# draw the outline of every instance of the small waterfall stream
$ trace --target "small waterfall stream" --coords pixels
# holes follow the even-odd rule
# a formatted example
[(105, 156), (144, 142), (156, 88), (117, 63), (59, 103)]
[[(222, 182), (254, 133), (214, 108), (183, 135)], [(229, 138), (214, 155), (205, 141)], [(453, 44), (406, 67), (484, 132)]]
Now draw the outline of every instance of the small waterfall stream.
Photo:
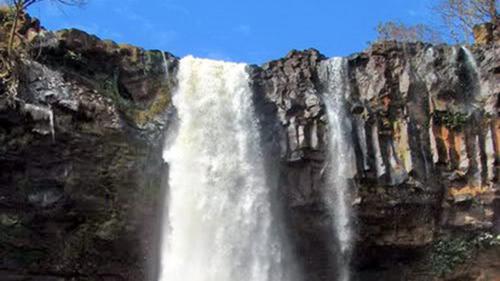
[(177, 136), (172, 146), (165, 148), (164, 158), (170, 165), (168, 214), (165, 219), (163, 235), (160, 281), (290, 281), (283, 265), (283, 239), (278, 234), (271, 209), (271, 188), (267, 185), (258, 126), (255, 116), (246, 65), (186, 57), (180, 61), (178, 76), (178, 88), (173, 101), (178, 113), (179, 120)]
[[(480, 86), (481, 85), (480, 80), (480, 76), (476, 60), (475, 60), (474, 56), (469, 49), (465, 46), (461, 46), (460, 48), (464, 55), (465, 66), (465, 70), (464, 75), (467, 77), (463, 77), (467, 83), (464, 87), (466, 88), (466, 94), (465, 98), (471, 103), (474, 104), (478, 102), (482, 97), (483, 93)], [(473, 111), (475, 108), (468, 108), (467, 111)]]
[(325, 203), (333, 219), (334, 232), (336, 233), (339, 251), (338, 259), (338, 281), (350, 281), (350, 271), (349, 267), (352, 241), (352, 230), (350, 225), (351, 213), (349, 194), (349, 186), (348, 179), (352, 178), (356, 170), (354, 159), (354, 153), (349, 140), (349, 135), (351, 131), (351, 124), (347, 117), (345, 110), (345, 98), (349, 91), (347, 79), (347, 61), (342, 58), (332, 58), (322, 63), (320, 67), (320, 78), (324, 86), (323, 100), (326, 107), (329, 124), (329, 143), (328, 147), (329, 151), (329, 165), (327, 177), (326, 187), (323, 195)]

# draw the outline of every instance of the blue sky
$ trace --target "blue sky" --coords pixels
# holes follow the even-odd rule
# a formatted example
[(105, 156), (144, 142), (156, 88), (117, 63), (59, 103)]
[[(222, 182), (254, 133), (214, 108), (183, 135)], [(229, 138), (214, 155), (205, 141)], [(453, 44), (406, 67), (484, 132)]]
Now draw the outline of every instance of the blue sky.
[(290, 49), (304, 49), (312, 47), (317, 49), (327, 56), (341, 56), (361, 51), (367, 47), (367, 42), (375, 38), (375, 27), (379, 21), (398, 20), (408, 24), (419, 23), (430, 23), (431, 18), (429, 10), (432, 0), (308, 0), (142, 0), (89, 0), (89, 4), (82, 8), (56, 6), (49, 1), (40, 3), (30, 9), (30, 13), (40, 19), (45, 27), (52, 30), (72, 27), (81, 29), (105, 39), (111, 39), (119, 43), (128, 43), (150, 49), (158, 49), (168, 51), (180, 57), (190, 54), (194, 56), (260, 64), (266, 61), (284, 56)]

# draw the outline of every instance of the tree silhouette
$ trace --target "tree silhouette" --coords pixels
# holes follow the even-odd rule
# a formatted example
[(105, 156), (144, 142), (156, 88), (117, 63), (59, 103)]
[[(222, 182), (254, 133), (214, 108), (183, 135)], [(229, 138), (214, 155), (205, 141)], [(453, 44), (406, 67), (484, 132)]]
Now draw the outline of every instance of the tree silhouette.
[(423, 24), (410, 25), (406, 25), (400, 22), (388, 21), (389, 22), (379, 23), (377, 27), (377, 31), (378, 35), (377, 40), (380, 41), (389, 40), (393, 40), (401, 42), (418, 42), (439, 43), (441, 42), (441, 38), (438, 32), (437, 32), (428, 26)]
[(10, 32), (8, 44), (8, 54), (11, 55), (12, 51), (20, 18), (26, 10), (29, 7), (40, 2), (49, 1), (60, 4), (64, 5), (73, 6), (81, 6), (87, 3), (87, 0), (8, 0), (7, 2), (11, 8), (13, 12), (13, 20)]
[(463, 42), (461, 41), (469, 42), (473, 34), (473, 27), (478, 24), (489, 22), (497, 25), (497, 16), (498, 0), (440, 0), (437, 5), (432, 8), (437, 14), (441, 16), (442, 21), (446, 25), (452, 39), (458, 42)]

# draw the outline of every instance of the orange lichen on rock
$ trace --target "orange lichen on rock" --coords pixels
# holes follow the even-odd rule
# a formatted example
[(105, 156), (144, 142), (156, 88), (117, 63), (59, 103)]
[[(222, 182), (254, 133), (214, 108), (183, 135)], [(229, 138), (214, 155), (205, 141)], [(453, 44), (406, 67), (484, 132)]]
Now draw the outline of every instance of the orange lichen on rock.
[(450, 134), (449, 129), (444, 126), (440, 125), (442, 126), (433, 126), (433, 131), (436, 138), (436, 146), (437, 144), (439, 162), (444, 164), (448, 164), (450, 161), (450, 149), (451, 145)]
[(456, 198), (460, 196), (470, 196), (475, 197), (479, 195), (487, 193), (491, 191), (491, 188), (488, 186), (474, 186), (466, 185), (468, 186), (454, 188), (450, 188), (448, 192), (451, 197)]
[(496, 120), (494, 120), (492, 126), (494, 143), (495, 149), (495, 153), (498, 160), (500, 157), (500, 118), (496, 118)]
[(469, 160), (467, 156), (466, 147), (466, 143), (465, 134), (462, 132), (457, 131), (453, 132), (453, 144), (454, 160), (453, 167), (464, 173), (466, 172), (469, 166)]

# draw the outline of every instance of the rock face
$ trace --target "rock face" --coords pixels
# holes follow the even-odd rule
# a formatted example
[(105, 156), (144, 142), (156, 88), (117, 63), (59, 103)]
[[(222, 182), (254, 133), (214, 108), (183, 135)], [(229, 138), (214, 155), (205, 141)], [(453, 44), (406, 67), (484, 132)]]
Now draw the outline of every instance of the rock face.
[[(278, 125), (273, 135), (280, 136), (278, 140), (281, 166), (279, 170), (280, 178), (280, 189), (284, 204), (287, 208), (285, 214), (290, 232), (297, 248), (298, 256), (304, 266), (305, 280), (326, 280), (334, 275), (334, 262), (328, 246), (333, 236), (329, 222), (325, 216), (326, 211), (321, 205), (322, 170), (325, 164), (326, 149), (325, 136), (326, 117), (324, 111), (324, 106), (319, 95), (319, 84), (317, 70), (320, 61), (326, 58), (315, 50), (309, 50), (304, 52), (292, 51), (283, 59), (270, 62), (260, 68), (254, 69), (254, 80), (257, 87), (256, 93), (263, 98), (268, 106), (275, 108), (275, 121)], [(263, 132), (270, 131), (267, 127)]]
[(162, 176), (166, 170), (161, 159), (162, 136), (168, 123), (170, 90), (174, 86), (175, 58), (170, 54), (114, 44), (75, 30), (65, 30), (55, 34), (42, 32), (34, 40), (40, 39), (41, 53), (37, 60), (24, 60), (19, 91), (15, 98), (7, 98), (5, 92), (0, 96), (0, 275), (2, 280), (141, 280), (154, 272), (157, 242), (156, 237), (158, 223)]
[[(500, 40), (500, 27), (498, 24), (490, 23), (485, 23), (474, 26), (473, 31), (474, 39), (476, 44), (490, 44), (494, 42), (498, 43), (499, 38)], [(497, 22), (499, 21), (500, 17), (497, 17)]]
[[(498, 211), (495, 201), (498, 196), (498, 65), (498, 47), (494, 45), (469, 50), (458, 46), (432, 46), (421, 44), (399, 44), (395, 42), (384, 42), (373, 46), (365, 52), (351, 56), (349, 60), (349, 76), (352, 92), (348, 99), (353, 127), (353, 140), (356, 153), (356, 169), (353, 179), (356, 197), (354, 202), (357, 225), (357, 252), (354, 259), (360, 280), (429, 280), (432, 269), (421, 264), (432, 254), (432, 244), (452, 232), (471, 232), (498, 229)], [(281, 135), (281, 188), (286, 201), (290, 232), (294, 234), (298, 255), (302, 258), (308, 280), (331, 280), (335, 274), (330, 258), (336, 254), (330, 246), (333, 235), (328, 224), (328, 212), (320, 199), (325, 183), (323, 170), (326, 166), (327, 123), (317, 70), (319, 62), (324, 58), (315, 49), (302, 52), (292, 51), (283, 59), (269, 63), (254, 71), (258, 90), (269, 104), (274, 104)]]
[[(349, 76), (352, 92), (348, 99), (353, 127), (353, 141), (356, 153), (356, 169), (353, 179), (356, 197), (354, 202), (357, 225), (357, 253), (353, 256), (360, 280), (430, 280), (433, 271), (446, 271), (426, 263), (444, 254), (435, 249), (442, 239), (498, 229), (498, 124), (498, 45), (490, 45), (469, 49), (458, 46), (433, 46), (421, 44), (399, 44), (395, 42), (384, 42), (373, 46), (365, 52), (351, 56), (349, 60)], [(275, 108), (276, 135), (280, 135), (281, 175), (280, 187), (286, 204), (290, 231), (295, 240), (296, 250), (304, 265), (307, 280), (331, 280), (335, 274), (334, 262), (330, 260), (336, 251), (329, 246), (333, 238), (326, 208), (320, 199), (325, 183), (323, 170), (326, 166), (327, 123), (318, 75), (318, 64), (325, 58), (314, 49), (301, 52), (292, 51), (284, 58), (253, 69), (256, 92), (263, 97), (264, 104)], [(485, 269), (477, 269), (460, 273), (465, 280), (471, 280), (498, 265), (498, 257), (496, 262)]]
[[(38, 52), (34, 59), (24, 59), (19, 93), (13, 98), (2, 92), (0, 96), (0, 274), (1, 280), (155, 280), (162, 192), (168, 170), (160, 158), (163, 140), (174, 110), (169, 102), (174, 85), (177, 60), (173, 55), (105, 41), (77, 30), (65, 30), (54, 33), (37, 30), (26, 33)], [(348, 58), (350, 93), (347, 101), (353, 127), (352, 140), (357, 156), (352, 178), (356, 239), (352, 268), (358, 280), (484, 280), (499, 275), (500, 253), (489, 233), (500, 232), (499, 176), (500, 150), (500, 121), (498, 117), (500, 85), (500, 50), (496, 40), (487, 40), (483, 44), (469, 47), (382, 42)], [(317, 50), (291, 51), (285, 58), (249, 68), (269, 170), (279, 174), (279, 188), (289, 231), (307, 281), (333, 280), (335, 274), (330, 220), (320, 192), (326, 187), (324, 175), (328, 138), (328, 124), (317, 67), (325, 58)]]

